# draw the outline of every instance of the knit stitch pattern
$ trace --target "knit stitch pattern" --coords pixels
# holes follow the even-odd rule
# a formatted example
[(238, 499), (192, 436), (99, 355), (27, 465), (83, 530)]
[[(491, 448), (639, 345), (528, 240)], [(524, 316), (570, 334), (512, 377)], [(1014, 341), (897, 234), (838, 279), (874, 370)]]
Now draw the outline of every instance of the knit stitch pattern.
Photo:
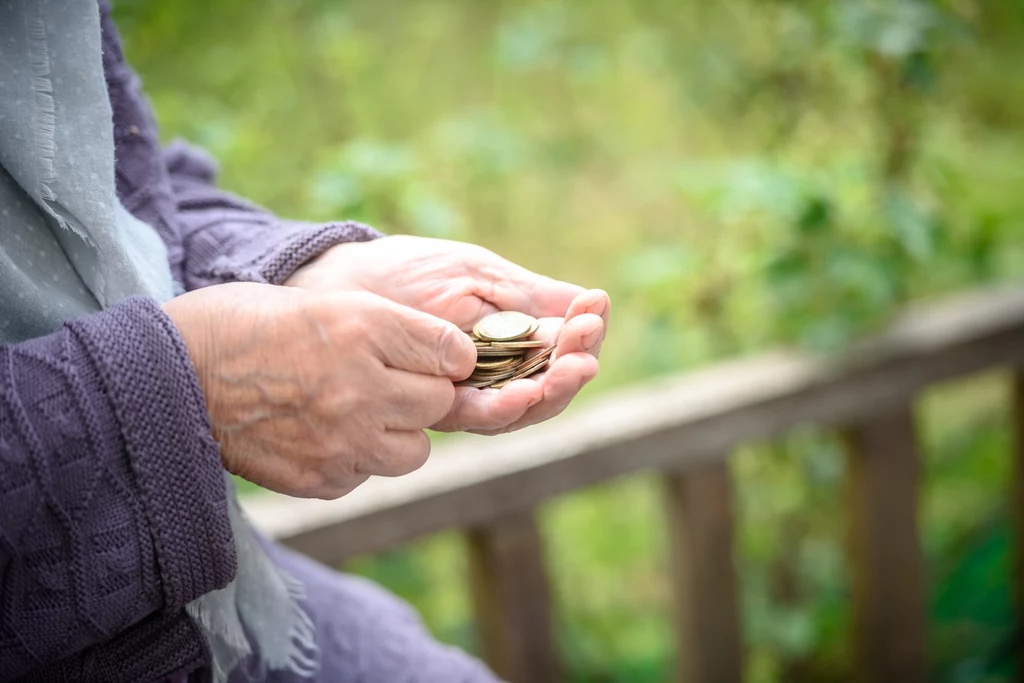
[[(129, 298), (106, 312), (68, 323), (55, 334), (0, 349), (0, 586), (0, 681), (10, 681), (35, 671), (32, 681), (45, 673), (45, 666), (113, 637), (156, 611), (177, 613), (191, 599), (227, 584), (235, 573), (235, 558), (218, 450), (212, 439), (201, 393), (180, 336), (154, 301)], [(86, 657), (71, 666), (89, 667)], [(64, 680), (117, 680), (106, 678), (78, 678)], [(188, 639), (170, 646), (188, 647)]]

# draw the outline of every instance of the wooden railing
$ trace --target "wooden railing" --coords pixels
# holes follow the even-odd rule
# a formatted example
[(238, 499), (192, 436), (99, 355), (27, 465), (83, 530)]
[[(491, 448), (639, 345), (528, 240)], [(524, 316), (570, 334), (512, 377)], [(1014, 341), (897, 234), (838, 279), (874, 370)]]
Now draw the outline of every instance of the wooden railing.
[(926, 680), (924, 571), (916, 521), (919, 456), (913, 416), (914, 397), (927, 385), (985, 370), (1006, 368), (1013, 380), (1015, 436), (1011, 510), (1016, 525), (1018, 597), (1024, 595), (1024, 288), (970, 295), (908, 313), (887, 332), (838, 358), (823, 359), (791, 354), (772, 354), (716, 366), (704, 371), (645, 384), (595, 400), (559, 419), (512, 435), (494, 438), (470, 437), (439, 447), (423, 469), (402, 479), (372, 480), (341, 500), (326, 502), (259, 496), (245, 501), (254, 524), (293, 548), (334, 566), (357, 554), (377, 552), (444, 529), (464, 529), (468, 543), (471, 589), (486, 660), (511, 683), (547, 683), (561, 680), (541, 539), (532, 511), (543, 500), (640, 470), (657, 470), (664, 477), (667, 527), (678, 636), (678, 680), (694, 683), (737, 683), (742, 678), (743, 650), (733, 552), (733, 507), (727, 458), (740, 443), (776, 436), (801, 424), (827, 424), (844, 434), (848, 455), (848, 545), (858, 678), (873, 683), (922, 683)]

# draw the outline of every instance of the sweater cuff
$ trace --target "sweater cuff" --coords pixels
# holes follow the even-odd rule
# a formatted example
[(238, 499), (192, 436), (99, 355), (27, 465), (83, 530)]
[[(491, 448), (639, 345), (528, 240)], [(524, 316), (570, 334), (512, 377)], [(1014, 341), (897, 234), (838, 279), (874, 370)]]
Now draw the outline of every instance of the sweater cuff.
[(281, 285), (301, 266), (337, 244), (368, 241), (379, 238), (382, 234), (370, 227), (354, 221), (347, 221), (338, 223), (316, 224), (294, 221), (276, 221), (251, 232), (244, 243), (234, 245), (229, 254), (220, 256), (213, 261), (211, 269), (214, 280), (221, 282), (239, 281)]
[(228, 514), (226, 485), (217, 444), (212, 437), (205, 401), (184, 343), (172, 321), (153, 300), (133, 296), (102, 313), (68, 323), (68, 328), (81, 342), (94, 368), (120, 427), (127, 454), (142, 494), (141, 499), (155, 547), (166, 611), (178, 610), (199, 596), (229, 584), (236, 572), (235, 549)]

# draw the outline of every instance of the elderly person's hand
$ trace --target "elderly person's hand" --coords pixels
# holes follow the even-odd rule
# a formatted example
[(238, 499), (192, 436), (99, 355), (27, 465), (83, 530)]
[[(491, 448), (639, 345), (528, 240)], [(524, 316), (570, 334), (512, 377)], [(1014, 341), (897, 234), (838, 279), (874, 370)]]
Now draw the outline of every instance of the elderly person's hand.
[(456, 394), (452, 382), (468, 377), (475, 363), (475, 346), (454, 324), (365, 292), (319, 293), (255, 284), (226, 284), (193, 291), (163, 305), (183, 336), (207, 400), (208, 413), (227, 470), (265, 487), (295, 496), (327, 498), (341, 497), (372, 475), (399, 476), (420, 467), (429, 455), (430, 442), (423, 430), (449, 414)]
[(340, 244), (302, 267), (284, 284), (321, 292), (366, 291), (444, 319), (467, 331), (481, 317), (499, 310), (518, 310), (541, 319), (537, 337), (557, 346), (546, 373), (511, 382), (500, 390), (457, 387), (453, 409), (432, 428), (444, 431), (467, 431), (485, 434), (509, 432), (550, 418), (562, 412), (580, 389), (598, 373), (598, 355), (605, 333), (610, 306), (607, 294), (541, 276), (512, 263), (479, 246), (458, 242), (408, 236), (392, 236), (369, 242)]

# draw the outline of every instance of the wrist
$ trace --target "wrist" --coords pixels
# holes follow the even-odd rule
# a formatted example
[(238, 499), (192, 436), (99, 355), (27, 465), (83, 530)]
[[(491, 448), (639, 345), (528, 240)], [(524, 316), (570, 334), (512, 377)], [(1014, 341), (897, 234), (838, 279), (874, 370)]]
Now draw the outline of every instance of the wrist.
[(359, 283), (357, 277), (360, 249), (367, 243), (361, 242), (344, 242), (332, 246), (299, 266), (282, 284), (286, 286), (316, 291), (366, 291)]

